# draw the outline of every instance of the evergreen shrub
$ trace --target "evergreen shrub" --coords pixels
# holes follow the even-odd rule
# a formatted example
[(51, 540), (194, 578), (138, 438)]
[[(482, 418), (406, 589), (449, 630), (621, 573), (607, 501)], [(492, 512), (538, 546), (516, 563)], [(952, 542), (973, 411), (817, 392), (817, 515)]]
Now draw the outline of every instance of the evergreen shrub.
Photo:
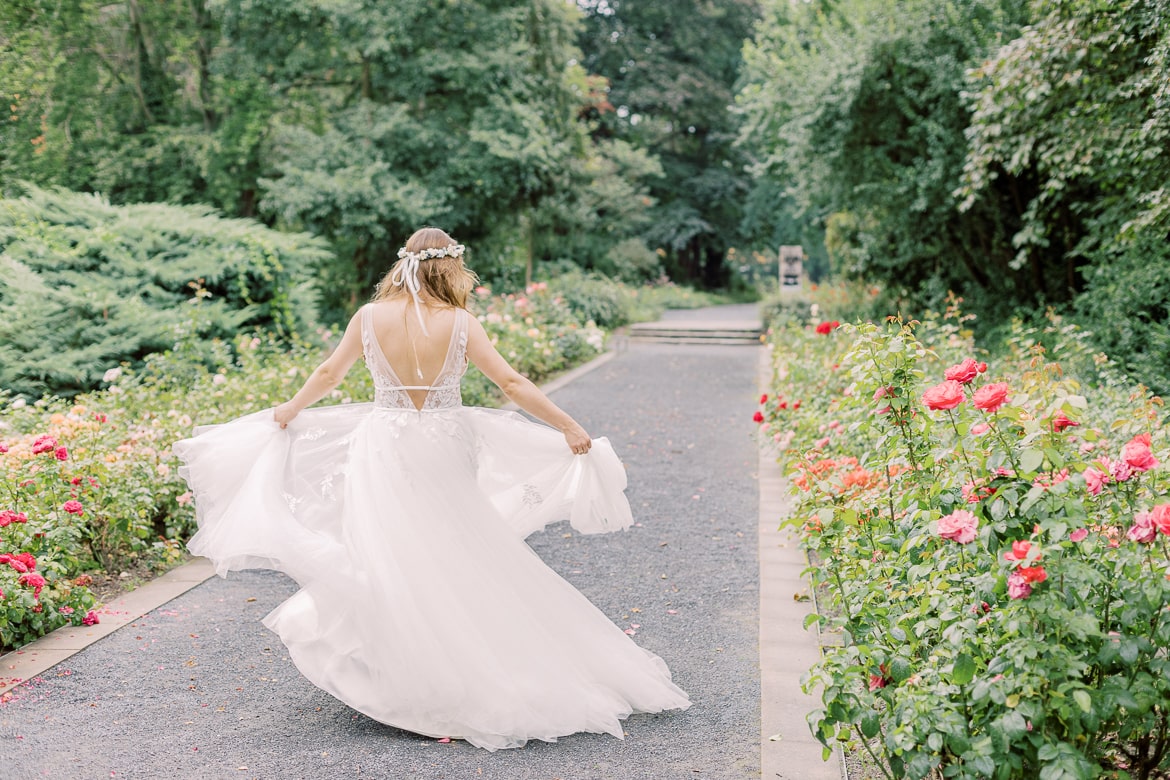
[[(0, 200), (0, 388), (31, 398), (47, 393), (67, 397), (97, 387), (106, 371), (124, 362), (138, 366), (146, 355), (171, 348), (180, 339), (229, 339), (242, 328), (264, 328), (285, 338), (305, 327), (304, 311), (312, 309), (306, 273), (328, 253), (323, 242), (304, 234), (279, 233), (253, 221), (219, 218), (210, 207), (157, 204), (114, 206), (100, 196), (26, 186), (24, 196)], [(196, 299), (205, 302), (199, 333), (181, 333), (188, 319), (183, 305)]]

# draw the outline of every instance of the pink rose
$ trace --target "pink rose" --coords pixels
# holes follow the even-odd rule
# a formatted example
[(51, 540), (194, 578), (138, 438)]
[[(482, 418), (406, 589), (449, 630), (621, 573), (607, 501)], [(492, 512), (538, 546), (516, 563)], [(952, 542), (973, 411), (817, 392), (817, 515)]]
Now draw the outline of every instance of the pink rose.
[(68, 459), (68, 450), (66, 446), (61, 446), (55, 449), (55, 456), (58, 461), (64, 461)]
[(1129, 464), (1122, 460), (1113, 462), (1111, 470), (1111, 475), (1116, 482), (1126, 482), (1132, 477), (1134, 470)]
[(986, 412), (996, 412), (1008, 399), (1009, 386), (1005, 383), (991, 383), (980, 388), (975, 392), (972, 401), (975, 407)]
[(990, 425), (986, 423), (978, 423), (969, 428), (972, 435), (978, 436), (983, 434), (990, 430)]
[(28, 566), (22, 561), (9, 554), (0, 555), (0, 563), (7, 563), (11, 568), (20, 573), (25, 573), (29, 571)]
[(977, 537), (978, 520), (975, 515), (966, 510), (957, 510), (941, 518), (937, 522), (938, 533), (942, 538), (952, 540), (962, 544), (968, 544)]
[(31, 451), (35, 455), (54, 451), (57, 446), (57, 440), (50, 435), (45, 434), (35, 438)]
[(1008, 577), (1007, 581), (1009, 597), (1013, 599), (1021, 599), (1026, 598), (1032, 594), (1032, 587), (1025, 578), (1019, 571), (1013, 571)]
[(1155, 540), (1157, 533), (1157, 529), (1153, 523), (1150, 512), (1138, 512), (1134, 518), (1134, 523), (1127, 532), (1127, 537), (1132, 541), (1143, 544), (1150, 544)]
[(31, 553), (25, 552), (13, 554), (12, 558), (21, 561), (27, 568), (30, 572), (35, 569), (37, 563), (35, 558)]
[(945, 379), (949, 380), (956, 381), (962, 384), (968, 384), (976, 378), (979, 372), (979, 365), (972, 357), (964, 360), (960, 363), (945, 370), (944, 375)]
[(0, 512), (0, 527), (5, 527), (12, 523), (27, 523), (27, 516), (23, 513), (19, 513), (12, 510), (4, 510)]
[(963, 387), (958, 381), (948, 380), (926, 390), (922, 396), (923, 403), (929, 408), (935, 410), (948, 410), (957, 407), (964, 399)]
[(1164, 535), (1170, 535), (1170, 503), (1155, 506), (1150, 512), (1150, 519), (1152, 524), (1158, 531)]
[(1088, 534), (1088, 530), (1085, 528), (1080, 528), (1071, 532), (1069, 536), (1070, 540), (1075, 543), (1078, 543), (1086, 538)]
[(7, 446), (4, 443), (0, 442), (0, 454), (4, 454), (8, 452), (9, 450)]
[(1148, 433), (1142, 433), (1130, 440), (1123, 448), (1121, 458), (1135, 470), (1144, 472), (1158, 466), (1159, 462), (1153, 455), (1150, 448), (1151, 438)]
[(74, 611), (73, 607), (65, 606), (61, 606), (58, 611), (64, 615), (71, 615)]
[(1111, 477), (1110, 473), (1093, 467), (1085, 468), (1083, 474), (1088, 492), (1093, 495), (1098, 495), (1106, 484), (1110, 481)]
[(89, 610), (85, 616), (82, 621), (83, 625), (89, 626), (97, 624), (100, 622), (97, 614), (93, 610)]
[(85, 512), (83, 506), (79, 501), (73, 500), (65, 502), (62, 506), (63, 510), (68, 513), (80, 516)]

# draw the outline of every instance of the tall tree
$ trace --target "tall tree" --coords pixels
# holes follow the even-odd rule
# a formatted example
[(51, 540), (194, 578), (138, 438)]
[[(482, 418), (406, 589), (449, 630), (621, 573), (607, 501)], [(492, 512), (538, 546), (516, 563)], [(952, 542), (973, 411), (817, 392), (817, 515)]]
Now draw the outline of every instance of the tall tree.
[(747, 182), (742, 154), (734, 147), (739, 118), (731, 111), (742, 59), (741, 47), (759, 13), (757, 0), (676, 0), (653, 2), (629, 0), (577, 0), (587, 19), (580, 41), (586, 69), (609, 80), (612, 112), (595, 112), (596, 136), (622, 139), (655, 155), (662, 162), (663, 176), (651, 184), (650, 193), (656, 202), (646, 236), (651, 245), (664, 248), (670, 275), (712, 286), (727, 283), (726, 252), (737, 240)]
[[(1020, 218), (1007, 187), (993, 187), (981, 207), (960, 212), (959, 195), (971, 112), (964, 99), (968, 71), (1014, 35), (1025, 18), (1017, 3), (1006, 0), (851, 0), (793, 3), (774, 1), (746, 51), (748, 69), (740, 99), (747, 118), (742, 142), (753, 154), (757, 188), (751, 203), (765, 230), (796, 223), (809, 233), (823, 232), (836, 272), (885, 281), (901, 296), (938, 305), (949, 288), (984, 292), (979, 303), (1034, 304), (1036, 291), (1012, 269), (1012, 237)], [(774, 203), (774, 214), (767, 215), (767, 201)]]

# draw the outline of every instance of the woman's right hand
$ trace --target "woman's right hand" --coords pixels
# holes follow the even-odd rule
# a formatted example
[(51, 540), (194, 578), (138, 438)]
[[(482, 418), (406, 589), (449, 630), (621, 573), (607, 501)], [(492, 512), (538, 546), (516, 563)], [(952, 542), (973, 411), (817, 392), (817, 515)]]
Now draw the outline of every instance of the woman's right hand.
[(587, 454), (592, 446), (592, 441), (588, 434), (579, 424), (574, 423), (563, 431), (567, 443), (571, 451), (575, 454)]

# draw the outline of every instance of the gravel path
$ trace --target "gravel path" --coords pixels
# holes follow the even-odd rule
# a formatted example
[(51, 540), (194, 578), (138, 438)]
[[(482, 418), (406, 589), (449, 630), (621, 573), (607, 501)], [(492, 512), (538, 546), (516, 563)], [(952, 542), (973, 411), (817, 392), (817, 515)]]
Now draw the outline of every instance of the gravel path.
[[(560, 523), (529, 539), (536, 552), (623, 629), (638, 624), (634, 641), (662, 656), (694, 703), (688, 711), (630, 717), (623, 742), (606, 735), (577, 734), (553, 744), (534, 742), (521, 749), (488, 753), (458, 741), (446, 745), (371, 721), (305, 681), (276, 639), (258, 620), (296, 589), (282, 573), (250, 571), (210, 580), (77, 654), (15, 691), (0, 709), (0, 777), (95, 778), (471, 778), (563, 780), (732, 779), (760, 777), (759, 712), (756, 448), (752, 439), (758, 347), (636, 345), (553, 395), (595, 435), (608, 436), (629, 469), (629, 496), (637, 525), (624, 533), (583, 537)], [(738, 319), (740, 313), (699, 310), (695, 318)]]

